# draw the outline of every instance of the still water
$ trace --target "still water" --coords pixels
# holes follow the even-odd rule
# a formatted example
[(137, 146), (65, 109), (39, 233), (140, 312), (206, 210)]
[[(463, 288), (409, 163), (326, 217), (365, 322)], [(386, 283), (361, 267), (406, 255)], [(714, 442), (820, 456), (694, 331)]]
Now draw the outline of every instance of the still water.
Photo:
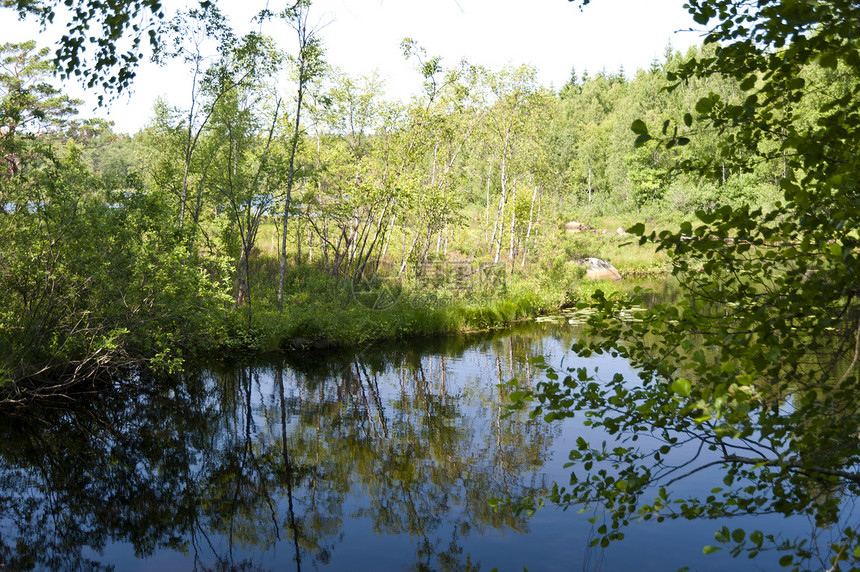
[[(576, 333), (573, 325), (545, 323), (525, 325), (499, 334), (375, 345), (337, 353), (294, 355), (275, 360), (213, 366), (177, 382), (142, 383), (139, 389), (79, 396), (75, 402), (16, 411), (0, 417), (0, 565), (5, 570), (327, 570), (553, 570), (664, 571), (686, 566), (700, 570), (779, 568), (766, 559), (734, 561), (727, 553), (704, 556), (701, 551), (724, 522), (642, 522), (629, 527), (624, 540), (605, 549), (588, 547), (594, 536), (593, 512), (544, 508), (531, 517), (488, 507), (488, 499), (541, 495), (555, 482), (566, 483), (570, 472), (562, 467), (577, 437), (587, 432), (576, 419), (549, 424), (521, 413), (505, 417), (506, 389), (499, 385), (515, 378), (523, 385), (535, 384), (540, 374), (527, 360), (542, 354), (551, 365), (597, 367), (600, 378), (631, 371), (621, 359), (574, 357), (568, 350)], [(708, 491), (720, 476), (704, 472), (685, 484), (691, 492)], [(772, 519), (769, 526), (801, 532), (806, 523)]]

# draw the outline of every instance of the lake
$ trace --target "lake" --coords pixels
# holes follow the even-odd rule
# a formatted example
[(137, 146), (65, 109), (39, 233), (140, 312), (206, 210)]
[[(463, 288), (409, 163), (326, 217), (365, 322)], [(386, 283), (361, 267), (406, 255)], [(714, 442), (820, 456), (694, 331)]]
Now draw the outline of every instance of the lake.
[[(582, 570), (665, 571), (687, 566), (697, 570), (778, 569), (774, 559), (734, 560), (725, 552), (704, 556), (702, 549), (725, 522), (641, 522), (628, 527), (625, 539), (604, 549), (589, 545), (600, 522), (598, 512), (542, 508), (532, 517), (488, 506), (488, 499), (540, 496), (555, 482), (567, 483), (571, 471), (562, 467), (578, 436), (592, 436), (578, 419), (547, 423), (521, 412), (506, 417), (504, 383), (516, 378), (523, 385), (534, 385), (541, 374), (527, 359), (542, 354), (552, 366), (598, 368), (598, 377), (632, 373), (625, 361), (604, 357), (581, 359), (568, 351), (578, 328), (564, 322), (525, 324), (502, 333), (371, 345), (346, 351), (298, 354), (250, 362), (216, 364), (178, 380), (141, 380), (133, 392), (119, 381), (114, 391), (83, 392), (74, 399), (13, 411), (0, 419), (2, 466), (0, 473), (0, 562), (6, 570), (457, 570)], [(796, 535), (810, 528), (806, 520), (758, 517), (754, 526)], [(716, 469), (680, 483), (694, 493), (711, 489), (720, 478)]]

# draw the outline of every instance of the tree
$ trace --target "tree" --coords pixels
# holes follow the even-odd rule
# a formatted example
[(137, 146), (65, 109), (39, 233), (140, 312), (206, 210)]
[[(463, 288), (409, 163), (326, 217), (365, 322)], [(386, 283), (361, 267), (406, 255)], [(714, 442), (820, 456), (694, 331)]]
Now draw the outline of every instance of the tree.
[[(698, 223), (683, 223), (678, 231), (646, 234), (642, 224), (630, 229), (672, 255), (673, 273), (684, 291), (680, 301), (641, 314), (636, 322), (626, 321), (633, 302), (596, 295), (590, 333), (573, 346), (581, 354), (613, 352), (630, 360), (641, 371), (635, 383), (618, 376), (602, 384), (583, 368), (566, 376), (551, 375), (532, 395), (540, 401), (535, 413), (551, 418), (585, 414), (589, 423), (618, 439), (603, 446), (581, 438), (571, 456), (575, 467), (570, 486), (555, 488), (549, 499), (564, 505), (584, 503), (603, 507), (605, 521), (595, 542), (605, 545), (623, 537), (622, 528), (634, 519), (723, 518), (751, 514), (809, 515), (830, 540), (786, 539), (767, 531), (721, 528), (714, 537), (736, 555), (756, 556), (768, 548), (783, 551), (780, 564), (798, 569), (856, 569), (860, 560), (860, 529), (850, 518), (850, 501), (860, 493), (860, 441), (857, 437), (857, 388), (860, 383), (860, 263), (860, 191), (860, 155), (855, 131), (860, 127), (860, 56), (856, 35), (860, 6), (847, 0), (802, 2), (721, 0), (714, 2), (691, 0), (687, 6), (695, 21), (708, 28), (705, 42), (716, 49), (696, 55), (667, 75), (670, 92), (698, 79), (719, 75), (739, 82), (743, 100), (737, 103), (713, 93), (698, 100), (676, 125), (670, 120), (656, 136), (639, 120), (632, 125), (639, 146), (656, 144), (662, 151), (680, 148), (707, 132), (718, 136), (714, 153), (678, 158), (676, 171), (720, 181), (725, 168), (748, 174), (765, 165), (780, 164), (782, 200), (768, 211), (756, 206), (725, 206), (697, 213)], [(723, 479), (713, 491), (681, 498), (671, 485), (707, 467), (721, 467)], [(676, 445), (692, 441), (695, 451), (713, 451), (710, 461), (696, 453), (679, 461)], [(707, 546), (706, 554), (722, 546)]]
[(46, 137), (60, 137), (70, 125), (70, 118), (76, 114), (79, 102), (60, 93), (48, 80), (54, 69), (47, 59), (48, 48), (37, 49), (35, 41), (25, 43), (0, 45), (0, 154), (7, 174), (14, 176), (21, 170), (33, 146)]
[(166, 204), (157, 193), (146, 195), (135, 177), (93, 176), (72, 136), (86, 139), (105, 128), (93, 122), (72, 124), (66, 119), (76, 112), (75, 104), (49, 84), (52, 69), (45, 50), (36, 51), (33, 43), (4, 46), (0, 106), (4, 126), (0, 146), (9, 166), (0, 176), (0, 341), (0, 402), (20, 402), (41, 394), (58, 394), (76, 384), (130, 365), (177, 366), (185, 349), (197, 344), (186, 335), (204, 327), (213, 290), (211, 281), (190, 264), (179, 236), (165, 222)]
[(272, 206), (275, 194), (281, 187), (281, 171), (276, 161), (272, 161), (273, 142), (280, 117), (282, 101), (269, 82), (279, 69), (282, 58), (269, 39), (252, 32), (226, 52), (211, 74), (212, 103), (213, 109), (210, 136), (224, 143), (216, 151), (214, 173), (208, 184), (224, 202), (228, 221), (225, 231), (238, 233), (241, 249), (237, 263), (236, 306), (247, 305), (248, 327), (252, 327), (251, 281), (250, 259), (263, 216)]
[[(156, 62), (163, 63), (169, 59), (182, 58), (191, 70), (191, 93), (185, 128), (184, 161), (181, 188), (178, 192), (179, 202), (178, 224), (181, 229), (185, 221), (192, 167), (201, 137), (216, 108), (218, 101), (244, 82), (250, 73), (239, 74), (228, 81), (219, 81), (218, 64), (207, 70), (205, 64), (207, 59), (202, 46), (208, 40), (214, 39), (223, 55), (235, 47), (237, 39), (220, 11), (213, 7), (207, 11), (192, 9), (177, 14), (169, 23), (171, 45), (161, 47), (155, 55)], [(198, 225), (205, 174), (205, 167), (198, 175), (198, 188), (196, 206), (192, 219)], [(205, 95), (208, 99), (206, 106), (200, 101)]]
[[(398, 134), (393, 138), (397, 159), (397, 169), (404, 179), (410, 179), (419, 184), (401, 186), (407, 191), (400, 200), (407, 216), (401, 221), (404, 231), (404, 250), (398, 273), (402, 275), (410, 261), (414, 262), (416, 272), (420, 273), (427, 260), (434, 235), (436, 236), (436, 255), (438, 256), (444, 240), (443, 256), (448, 252), (448, 238), (452, 228), (460, 223), (459, 215), (463, 207), (462, 197), (454, 191), (464, 182), (458, 168), (484, 118), (485, 96), (483, 85), (485, 77), (484, 71), (464, 61), (453, 67), (443, 67), (441, 56), (428, 56), (425, 49), (408, 37), (400, 43), (405, 58), (415, 60), (416, 68), (423, 78), (423, 93), (414, 97), (408, 107), (401, 126), (391, 129)], [(407, 247), (405, 242), (408, 225), (413, 227), (414, 235)], [(411, 219), (420, 223), (409, 225), (405, 222)]]
[(492, 152), (499, 162), (499, 176), (500, 194), (490, 247), (495, 248), (494, 263), (498, 263), (503, 246), (503, 236), (506, 229), (510, 236), (509, 260), (513, 266), (517, 222), (516, 213), (518, 182), (534, 172), (538, 153), (535, 149), (539, 140), (539, 128), (546, 120), (550, 106), (547, 92), (536, 84), (536, 69), (526, 66), (507, 68), (497, 74), (490, 74), (487, 81), (494, 98), (488, 111), (487, 130)]
[[(282, 115), (282, 101), (271, 81), (282, 65), (282, 56), (270, 39), (254, 32), (238, 39), (216, 10), (204, 18), (195, 11), (180, 14), (171, 23), (175, 39), (171, 49), (164, 57), (182, 57), (191, 67), (192, 87), (190, 107), (187, 111), (172, 110), (160, 102), (156, 104), (156, 119), (143, 133), (144, 160), (151, 190), (169, 193), (177, 199), (177, 227), (186, 234), (190, 258), (196, 256), (195, 239), (202, 234), (210, 251), (215, 249), (212, 230), (220, 230), (226, 253), (236, 260), (236, 305), (247, 305), (249, 327), (252, 321), (250, 259), (261, 223), (279, 194), (285, 169), (275, 156)], [(218, 59), (205, 67), (201, 43), (212, 38), (218, 40)], [(182, 229), (187, 212), (193, 224), (190, 229)]]
[(301, 133), (301, 119), (304, 99), (312, 82), (322, 76), (326, 69), (321, 41), (316, 34), (316, 30), (308, 27), (310, 0), (298, 0), (294, 6), (283, 13), (281, 17), (290, 22), (297, 35), (299, 51), (294, 61), (297, 81), (296, 107), (291, 138), (289, 142), (289, 159), (282, 226), (282, 236), (280, 248), (280, 263), (277, 296), (277, 307), (280, 312), (283, 308), (283, 291), (286, 272), (288, 224), (292, 199), (292, 192), (297, 170), (296, 161)]
[(359, 281), (370, 259), (379, 249), (379, 237), (399, 197), (410, 184), (396, 173), (386, 147), (395, 118), (399, 117), (399, 106), (389, 104), (383, 100), (382, 83), (375, 74), (357, 81), (343, 73), (332, 77), (333, 84), (325, 97), (326, 104), (320, 111), (327, 132), (318, 134), (317, 167), (319, 171), (316, 188), (306, 194), (306, 201), (317, 211), (308, 220), (323, 245), (323, 254), (331, 276), (345, 276)]

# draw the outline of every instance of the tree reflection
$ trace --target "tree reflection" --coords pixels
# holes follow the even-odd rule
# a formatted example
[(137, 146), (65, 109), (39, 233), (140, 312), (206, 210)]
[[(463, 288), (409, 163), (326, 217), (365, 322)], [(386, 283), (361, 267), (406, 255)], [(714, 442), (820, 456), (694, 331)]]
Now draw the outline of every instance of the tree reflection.
[[(497, 385), (517, 376), (526, 380), (531, 373), (518, 364), (544, 349), (528, 338), (458, 341), (445, 354), (424, 352), (422, 348), (382, 348), (375, 352), (343, 353), (297, 361), (220, 368), (178, 380), (145, 380), (134, 393), (108, 389), (69, 403), (47, 403), (24, 410), (6, 411), (0, 418), (0, 562), (6, 570), (112, 569), (104, 550), (119, 543), (131, 547), (136, 558), (147, 558), (168, 551), (187, 556), (189, 565), (200, 570), (262, 570), (272, 566), (273, 554), (290, 554), (297, 570), (330, 564), (342, 545), (365, 528), (375, 536), (410, 538), (416, 569), (463, 570), (480, 568), (464, 548), (465, 538), (493, 530), (527, 531), (525, 517), (489, 508), (488, 496), (533, 496), (546, 488), (541, 473), (554, 429), (524, 418), (502, 417), (504, 390)], [(469, 351), (481, 374), (463, 374), (455, 365)]]

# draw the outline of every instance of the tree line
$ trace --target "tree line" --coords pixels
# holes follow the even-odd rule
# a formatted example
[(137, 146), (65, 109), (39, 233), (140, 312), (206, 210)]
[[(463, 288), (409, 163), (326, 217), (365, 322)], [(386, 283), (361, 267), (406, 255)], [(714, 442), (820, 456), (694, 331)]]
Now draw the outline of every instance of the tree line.
[[(255, 327), (255, 310), (284, 312), (289, 269), (304, 265), (318, 268), (333, 282), (408, 281), (425, 272), (430, 261), (452, 259), (502, 266), (509, 275), (545, 272), (539, 262), (553, 251), (557, 227), (569, 216), (686, 217), (726, 205), (774, 204), (789, 161), (761, 161), (750, 150), (726, 149), (718, 129), (699, 129), (662, 148), (637, 147), (635, 135), (693, 125), (691, 113), (705, 99), (741, 108), (755, 85), (721, 73), (701, 74), (668, 91), (664, 86), (691, 61), (714, 58), (713, 43), (681, 54), (668, 47), (662, 59), (633, 74), (572, 72), (569, 82), (556, 92), (539, 84), (535, 67), (522, 66), (491, 70), (464, 60), (450, 66), (407, 37), (400, 48), (414, 64), (419, 92), (408, 102), (390, 100), (378, 76), (356, 77), (328, 65), (320, 32), (309, 27), (310, 2), (298, 2), (283, 11), (260, 16), (287, 21), (294, 33), (290, 50), (258, 31), (239, 36), (214, 5), (187, 9), (164, 21), (155, 58), (182, 61), (189, 71), (188, 99), (176, 106), (157, 100), (147, 127), (131, 137), (113, 134), (105, 121), (76, 119), (77, 104), (50, 85), (53, 68), (47, 51), (32, 43), (3, 45), (3, 199), (7, 324), (3, 330), (13, 359), (4, 369), (10, 379), (28, 379), (50, 364), (78, 364), (93, 354), (106, 364), (142, 354), (172, 364), (198, 345), (186, 328), (209, 331), (227, 315), (243, 314), (247, 329)], [(715, 176), (707, 177), (677, 167), (701, 157), (714, 157)], [(804, 73), (826, 83), (832, 72), (814, 63)], [(136, 303), (127, 302), (136, 288), (143, 288)], [(812, 121), (814, 108), (797, 114)], [(229, 338), (224, 330), (209, 340)]]
[(209, 331), (227, 314), (243, 313), (248, 328), (254, 328), (254, 309), (283, 312), (288, 270), (300, 264), (319, 268), (333, 281), (407, 280), (420, 275), (430, 261), (449, 257), (506, 266), (508, 274), (541, 271), (532, 264), (550, 250), (558, 223), (574, 213), (596, 216), (624, 213), (676, 212), (680, 217), (723, 204), (771, 201), (782, 173), (769, 163), (749, 173), (724, 162), (720, 179), (705, 181), (677, 171), (673, 165), (719, 147), (715, 133), (704, 133), (691, 144), (654, 152), (636, 147), (629, 131), (635, 119), (656, 126), (665, 118), (681, 119), (691, 103), (710, 92), (732, 102), (744, 96), (738, 80), (716, 74), (668, 93), (663, 87), (670, 73), (710, 48), (697, 48), (684, 55), (667, 48), (664, 59), (628, 78), (623, 71), (576, 74), (557, 93), (539, 83), (532, 65), (491, 70), (464, 60), (449, 66), (407, 37), (400, 48), (415, 66), (421, 90), (408, 102), (390, 100), (378, 76), (356, 77), (327, 65), (323, 39), (309, 25), (310, 2), (299, 2), (280, 13), (264, 15), (286, 21), (295, 33), (291, 52), (259, 32), (238, 36), (215, 6), (187, 9), (167, 21), (156, 59), (183, 61), (189, 72), (188, 100), (176, 106), (157, 100), (147, 126), (132, 137), (113, 134), (109, 122), (77, 119), (77, 103), (51, 86), (54, 70), (47, 51), (31, 43), (2, 45), (3, 191), (4, 308), (5, 379), (27, 380), (48, 372), (82, 374), (147, 356), (147, 363), (179, 363), (182, 356), (200, 349), (191, 331)]

